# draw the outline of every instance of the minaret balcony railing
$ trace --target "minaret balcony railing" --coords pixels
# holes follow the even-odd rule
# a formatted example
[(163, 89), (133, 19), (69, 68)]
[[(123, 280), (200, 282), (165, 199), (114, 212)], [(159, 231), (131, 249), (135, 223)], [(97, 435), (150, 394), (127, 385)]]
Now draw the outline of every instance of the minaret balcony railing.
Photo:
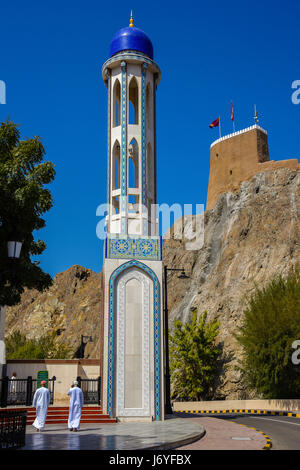
[(122, 195), (121, 194), (121, 189), (119, 188), (112, 190), (112, 195), (113, 197), (118, 196)]
[(137, 138), (139, 134), (138, 129), (140, 126), (141, 128), (140, 124), (136, 123), (138, 124), (128, 123), (128, 132), (129, 134), (135, 136), (136, 134)]
[(128, 218), (131, 219), (140, 219), (140, 213), (139, 211), (135, 211), (133, 212), (128, 212)]
[(158, 85), (160, 81), (161, 73), (159, 66), (151, 59), (146, 55), (140, 52), (134, 51), (128, 51), (124, 52), (120, 52), (109, 59), (103, 64), (102, 69), (102, 78), (107, 85), (107, 78), (105, 72), (106, 68), (114, 69), (121, 66), (121, 62), (125, 61), (130, 64), (131, 63), (135, 63), (140, 64), (141, 62), (148, 64), (149, 68), (151, 72), (157, 73), (157, 80), (156, 84)]
[(119, 220), (121, 216), (120, 213), (116, 213), (118, 214), (112, 214), (111, 216), (111, 220), (116, 221), (114, 220)]
[(140, 193), (140, 192), (139, 188), (128, 188), (128, 195), (139, 195)]

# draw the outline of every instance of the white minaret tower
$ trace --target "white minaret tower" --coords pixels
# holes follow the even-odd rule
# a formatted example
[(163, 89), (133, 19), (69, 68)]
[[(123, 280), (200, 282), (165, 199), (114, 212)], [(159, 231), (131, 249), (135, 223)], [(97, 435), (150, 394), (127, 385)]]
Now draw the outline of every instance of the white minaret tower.
[(106, 231), (104, 271), (104, 287), (103, 411), (120, 420), (163, 420), (163, 406), (164, 400), (162, 282), (162, 266), (161, 239), (158, 235), (158, 221), (153, 207), (156, 203), (156, 133), (155, 104), (156, 89), (160, 79), (160, 69), (153, 59), (153, 49), (151, 41), (144, 32), (134, 26), (131, 14), (130, 26), (119, 30), (111, 42), (109, 58), (102, 67), (102, 76), (108, 90), (107, 183), (108, 213), (106, 219)]

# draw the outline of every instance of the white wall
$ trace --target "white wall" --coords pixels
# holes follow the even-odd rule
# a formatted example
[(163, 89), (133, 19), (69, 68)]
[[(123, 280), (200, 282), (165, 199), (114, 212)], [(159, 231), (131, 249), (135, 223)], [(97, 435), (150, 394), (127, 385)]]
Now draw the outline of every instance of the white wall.
[(189, 411), (196, 410), (194, 411), (223, 410), (250, 410), (289, 411), (296, 411), (300, 410), (300, 400), (288, 399), (273, 399), (271, 400), (226, 400), (218, 401), (188, 402), (174, 402), (173, 407), (174, 411)]

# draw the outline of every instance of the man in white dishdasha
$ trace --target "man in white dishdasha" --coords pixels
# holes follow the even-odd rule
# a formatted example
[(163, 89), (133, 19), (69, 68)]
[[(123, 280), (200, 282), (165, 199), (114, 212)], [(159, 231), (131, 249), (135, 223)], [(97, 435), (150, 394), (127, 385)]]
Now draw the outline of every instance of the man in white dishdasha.
[(70, 404), (69, 411), (68, 426), (69, 430), (76, 432), (80, 427), (81, 412), (84, 401), (83, 391), (78, 386), (78, 382), (74, 381), (72, 386), (67, 393), (70, 397)]
[(44, 428), (47, 415), (47, 412), (50, 401), (50, 394), (49, 390), (45, 386), (47, 382), (43, 380), (41, 383), (41, 387), (37, 389), (34, 395), (32, 406), (36, 408), (36, 418), (34, 422), (33, 421), (33, 425), (37, 430), (37, 432), (41, 432)]

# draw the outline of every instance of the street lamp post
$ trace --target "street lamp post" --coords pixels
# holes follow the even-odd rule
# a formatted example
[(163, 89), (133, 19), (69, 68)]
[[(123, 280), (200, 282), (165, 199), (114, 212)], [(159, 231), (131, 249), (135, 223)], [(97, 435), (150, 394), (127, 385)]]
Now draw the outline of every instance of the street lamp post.
[(165, 328), (165, 354), (166, 358), (165, 381), (166, 385), (165, 389), (166, 391), (165, 406), (165, 415), (173, 413), (171, 404), (170, 393), (170, 378), (169, 357), (169, 346), (168, 323), (168, 315), (167, 292), (167, 275), (168, 271), (181, 271), (181, 273), (177, 278), (184, 279), (188, 278), (183, 268), (169, 268), (166, 266), (164, 266), (164, 306)]
[[(87, 336), (81, 335), (81, 339), (80, 352), (80, 358), (84, 358), (84, 348), (88, 341), (89, 342), (93, 342), (92, 338), (91, 336)], [(85, 343), (84, 340), (87, 339), (87, 340)]]

